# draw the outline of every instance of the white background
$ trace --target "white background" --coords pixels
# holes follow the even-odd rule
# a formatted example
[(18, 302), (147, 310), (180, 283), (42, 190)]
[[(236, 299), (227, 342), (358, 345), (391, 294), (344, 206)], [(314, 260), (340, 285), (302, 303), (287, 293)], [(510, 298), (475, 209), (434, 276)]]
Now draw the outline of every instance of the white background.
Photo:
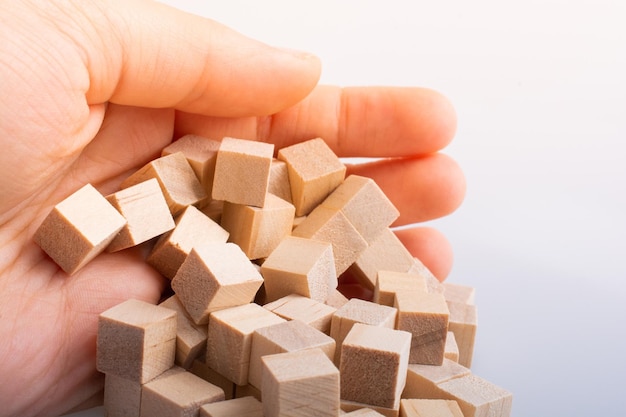
[[(468, 184), (466, 201), (455, 214), (430, 223), (445, 232), (453, 244), (456, 260), (449, 281), (476, 287), (479, 318), (473, 373), (513, 392), (513, 416), (622, 416), (626, 409), (626, 268), (624, 258), (626, 195), (626, 2), (621, 0), (429, 1), (394, 2), (390, 1), (166, 1), (173, 5), (212, 18), (268, 43), (311, 51), (323, 60), (322, 83), (345, 85), (417, 85), (435, 88), (449, 97), (457, 109), (459, 126), (455, 142), (444, 151), (455, 158), (465, 171)], [(99, 416), (99, 409), (81, 414)]]

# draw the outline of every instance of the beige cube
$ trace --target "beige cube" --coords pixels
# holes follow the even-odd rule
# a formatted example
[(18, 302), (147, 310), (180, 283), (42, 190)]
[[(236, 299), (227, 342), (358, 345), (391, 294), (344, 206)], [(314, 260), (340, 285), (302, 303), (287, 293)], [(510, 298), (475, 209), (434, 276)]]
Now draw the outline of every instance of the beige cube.
[(400, 406), (400, 417), (464, 417), (462, 412), (457, 402), (452, 400), (424, 399), (402, 399)]
[(229, 400), (207, 404), (200, 407), (200, 417), (263, 417), (263, 405), (259, 400), (252, 396), (246, 396)]
[(141, 382), (125, 379), (109, 373), (105, 375), (103, 406), (108, 417), (136, 417), (140, 415), (142, 386)]
[(439, 366), (412, 364), (408, 365), (406, 385), (401, 398), (438, 399), (446, 399), (438, 385), (452, 379), (470, 375), (471, 371), (467, 368), (457, 363), (444, 358), (443, 365)]
[(365, 413), (362, 415), (369, 416), (399, 417), (399, 406), (394, 408), (390, 408), (378, 406), (358, 402), (343, 400), (342, 398), (341, 403), (342, 412), (343, 411), (347, 413), (342, 415), (351, 416), (355, 415), (362, 416), (358, 413)]
[(474, 305), (475, 303), (475, 288), (472, 287), (446, 281), (442, 283), (444, 291), (443, 293), (446, 300), (447, 301), (455, 302)]
[(448, 380), (439, 384), (438, 387), (441, 391), (444, 399), (453, 400), (457, 402), (462, 412), (464, 417), (494, 416), (509, 417), (511, 412), (512, 404), (512, 394), (508, 391), (491, 383), (475, 375), (470, 374), (465, 376)]
[(426, 281), (424, 277), (418, 274), (414, 274), (406, 272), (384, 271), (378, 271), (376, 283), (374, 290), (372, 301), (383, 305), (394, 306), (394, 300), (396, 292), (413, 291), (427, 291)]
[(445, 349), (444, 354), (444, 358), (457, 362), (459, 361), (459, 350), (454, 333), (449, 330), (446, 339)]
[(272, 161), (270, 172), (270, 176), (268, 192), (275, 195), (288, 202), (293, 204), (289, 179), (289, 175), (287, 165), (284, 161), (279, 160), (275, 158)]
[(448, 301), (447, 303), (450, 314), (449, 319), (449, 330), (454, 333), (459, 352), (459, 363), (464, 366), (470, 368), (472, 363), (477, 326), (477, 307), (474, 305)]
[(287, 320), (299, 320), (316, 329), (326, 334), (329, 334), (332, 317), (337, 309), (333, 307), (304, 296), (293, 294), (286, 296), (262, 306)]

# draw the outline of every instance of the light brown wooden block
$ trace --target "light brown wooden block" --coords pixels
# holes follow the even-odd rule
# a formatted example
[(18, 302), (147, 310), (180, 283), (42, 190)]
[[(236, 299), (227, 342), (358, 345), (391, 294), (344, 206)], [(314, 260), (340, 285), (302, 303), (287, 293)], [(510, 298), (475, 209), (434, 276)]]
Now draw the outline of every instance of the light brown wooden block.
[(235, 390), (235, 384), (231, 381), (208, 366), (204, 361), (205, 358), (194, 360), (189, 372), (220, 388), (224, 391), (225, 398), (226, 400), (234, 398)]
[(217, 243), (224, 243), (228, 240), (229, 233), (214, 221), (205, 215), (194, 206), (188, 206), (179, 213), (175, 219), (175, 228), (159, 238), (147, 259), (147, 262), (168, 279), (173, 279), (177, 271), (191, 251), (193, 247), (212, 242)]
[(353, 401), (371, 405), (394, 409), (398, 409), (402, 391), (405, 386), (411, 340), (411, 334), (404, 331), (357, 323), (352, 326), (352, 328), (342, 343), (340, 364), (341, 382), (341, 400)]
[(409, 273), (421, 275), (425, 278), (428, 292), (433, 293), (437, 293), (444, 294), (444, 286), (432, 273), (418, 258), (414, 258), (413, 266), (409, 269)]
[(172, 282), (172, 288), (196, 324), (207, 324), (211, 312), (222, 309), (249, 303), (254, 299), (257, 292), (263, 281), (262, 277), (238, 246), (232, 243), (219, 244), (219, 243), (202, 245), (194, 248), (179, 269)]
[(296, 215), (300, 216), (308, 214), (328, 196), (345, 179), (346, 167), (320, 137), (280, 149), (278, 153), (278, 159), (286, 162), (288, 169), (292, 200), (296, 208)]
[(44, 220), (35, 233), (34, 240), (52, 259), (61, 268), (70, 275), (76, 272), (104, 250), (126, 223), (124, 217), (91, 185), (87, 184), (56, 205)]
[(330, 306), (307, 297), (295, 294), (291, 294), (262, 306), (268, 310), (271, 311), (287, 320), (299, 320), (316, 329), (326, 334), (329, 334), (332, 317), (337, 309)]
[[(376, 417), (385, 416), (385, 414), (382, 414), (374, 409), (369, 407), (364, 407), (366, 408), (360, 408), (353, 411), (347, 412), (345, 412), (340, 415), (347, 417)], [(343, 402), (342, 405), (343, 407)]]
[(136, 417), (140, 416), (141, 397), (142, 386), (139, 382), (125, 379), (112, 374), (105, 374), (105, 380), (103, 405), (106, 417)]
[(506, 390), (495, 385), (475, 375), (471, 374), (465, 376), (448, 380), (439, 384), (438, 387), (441, 391), (444, 398), (456, 401), (461, 409), (464, 417), (474, 417), (491, 416), (506, 417), (510, 416), (512, 404), (512, 394)]
[(447, 281), (442, 283), (444, 290), (444, 296), (446, 299), (446, 301), (450, 301), (455, 302), (474, 305), (475, 303), (475, 288), (455, 283), (447, 282)]
[(444, 357), (457, 363), (459, 360), (459, 351), (455, 336), (453, 332), (449, 331), (448, 332), (445, 346)]
[(333, 253), (335, 260), (336, 275), (339, 276), (349, 268), (359, 258), (361, 254), (367, 247), (367, 243), (341, 211), (318, 206), (306, 218), (298, 227), (294, 228), (292, 235), (295, 236), (331, 243), (333, 247)]
[(444, 400), (414, 399), (402, 399), (400, 406), (400, 417), (464, 417), (462, 412), (457, 402), (452, 400)]
[(262, 384), (262, 366), (261, 357), (268, 355), (286, 352), (292, 352), (306, 349), (317, 348), (321, 349), (332, 361), (335, 353), (335, 343), (334, 339), (298, 320), (293, 320), (257, 329), (253, 333), (251, 348), (249, 372), (248, 380), (250, 384), (260, 389)]
[(291, 203), (293, 202), (291, 194), (291, 190), (289, 180), (288, 168), (285, 162), (274, 158), (271, 165), (268, 192), (275, 195), (288, 202)]
[(340, 403), (340, 377), (339, 372), (332, 362), (321, 349), (316, 348), (265, 356), (262, 359), (263, 365), (262, 378), (263, 408), (265, 417), (284, 416), (300, 416), (304, 417), (315, 416), (337, 417), (339, 413)]
[(286, 236), (277, 246), (262, 264), (261, 273), (264, 279), (264, 285), (267, 303), (292, 294), (298, 294), (323, 303), (328, 297), (330, 292), (336, 289), (338, 284), (332, 246), (330, 243), (292, 236)]
[(222, 200), (238, 204), (249, 205), (260, 207), (264, 206), (269, 186), (270, 170), (273, 156), (274, 144), (226, 137), (222, 139), (217, 156), (212, 194), (212, 198), (216, 200)]
[(189, 134), (179, 138), (163, 149), (161, 155), (166, 156), (178, 152), (182, 152), (202, 185), (209, 196), (211, 195), (214, 175), (217, 152), (220, 146), (220, 141), (214, 140), (205, 137)]
[(247, 384), (248, 379), (250, 355), (253, 333), (256, 329), (286, 321), (275, 314), (254, 303), (243, 305), (213, 312), (209, 318), (206, 364), (238, 385)]
[(372, 301), (381, 305), (394, 306), (394, 300), (396, 292), (413, 291), (427, 291), (426, 280), (422, 275), (405, 272), (385, 271), (378, 271), (376, 283), (374, 290)]
[(249, 259), (265, 258), (275, 249), (284, 237), (291, 234), (295, 209), (292, 204), (272, 194), (267, 194), (263, 208), (227, 202), (224, 203), (221, 219), (221, 226), (230, 233), (229, 241), (238, 244)]
[(325, 302), (325, 304), (332, 307), (336, 309), (340, 308), (344, 305), (350, 300), (345, 296), (338, 290), (335, 290), (330, 292), (329, 297)]
[(123, 189), (155, 177), (158, 181), (171, 213), (175, 215), (184, 208), (190, 205), (200, 205), (207, 202), (209, 197), (190, 166), (182, 152), (178, 152), (155, 159), (146, 165), (122, 182), (120, 188)]
[(131, 299), (117, 305), (107, 310), (100, 315), (98, 324), (97, 347), (97, 369), (101, 372), (111, 374), (143, 384), (159, 375), (174, 365), (176, 337), (176, 312), (166, 308)]
[(200, 417), (263, 417), (263, 404), (253, 396), (240, 397), (240, 398), (207, 404), (200, 407)]
[(220, 388), (181, 368), (174, 368), (158, 378), (145, 384), (142, 389), (141, 410), (140, 417), (177, 417), (198, 416), (200, 405), (224, 400), (224, 393)]
[(400, 291), (395, 294), (394, 307), (398, 309), (396, 329), (408, 331), (412, 336), (409, 363), (414, 363), (432, 365), (441, 365), (444, 359), (445, 345), (448, 330), (449, 312), (446, 302), (442, 294), (435, 294), (417, 290)]
[(401, 398), (436, 399), (445, 399), (438, 385), (444, 382), (452, 379), (470, 375), (471, 371), (467, 368), (457, 363), (445, 358), (441, 366), (410, 364), (408, 365), (406, 385)]
[(207, 329), (206, 325), (201, 326), (195, 324), (184, 308), (177, 295), (172, 295), (158, 305), (171, 309), (177, 313), (177, 327), (175, 364), (183, 368), (188, 369), (191, 367), (195, 359), (203, 353), (206, 347)]
[(107, 247), (107, 251), (114, 252), (134, 246), (167, 232), (176, 226), (157, 180), (152, 178), (119, 191), (106, 197), (110, 204), (114, 206), (126, 220), (126, 224)]
[(399, 417), (399, 406), (396, 408), (389, 408), (370, 405), (362, 403), (344, 400), (342, 398), (341, 402), (341, 406), (342, 410), (348, 412), (344, 415), (351, 416), (355, 413), (361, 412), (361, 410), (372, 410), (379, 414), (372, 414), (375, 416), (381, 415), (385, 417)]
[(375, 182), (370, 178), (350, 174), (320, 205), (333, 209), (340, 210), (368, 243), (373, 241), (379, 233), (390, 226), (399, 216), (399, 212)]
[(459, 349), (459, 363), (464, 366), (470, 368), (472, 361), (474, 348), (475, 338), (477, 330), (477, 309), (475, 305), (453, 302), (448, 300), (447, 304), (450, 312), (449, 326), (449, 330), (453, 332)]

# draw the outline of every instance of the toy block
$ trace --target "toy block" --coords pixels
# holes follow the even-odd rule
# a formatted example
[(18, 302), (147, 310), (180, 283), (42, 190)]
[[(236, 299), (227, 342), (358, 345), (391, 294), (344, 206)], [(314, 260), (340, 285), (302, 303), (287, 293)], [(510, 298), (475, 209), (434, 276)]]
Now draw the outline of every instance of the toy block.
[(442, 283), (444, 290), (443, 294), (447, 301), (449, 301), (466, 304), (475, 304), (475, 288), (446, 281)]
[(449, 311), (445, 300), (442, 294), (435, 294), (417, 290), (396, 292), (395, 297), (394, 307), (398, 309), (396, 329), (408, 331), (412, 336), (409, 363), (414, 363), (432, 365), (441, 365), (444, 358), (445, 344), (448, 331)]
[(357, 230), (366, 242), (370, 243), (385, 229), (389, 227), (399, 216), (399, 212), (375, 182), (370, 178), (350, 174), (320, 205), (341, 211)]
[(200, 405), (224, 400), (224, 393), (222, 389), (183, 369), (176, 367), (154, 380), (147, 383), (142, 387), (141, 410), (140, 417), (179, 417), (198, 416)]
[(445, 348), (444, 353), (444, 358), (457, 362), (459, 361), (459, 350), (454, 333), (452, 331), (448, 331), (446, 338)]
[(364, 300), (354, 298), (349, 300), (346, 304), (338, 309), (332, 317), (331, 324), (330, 335), (336, 342), (336, 349), (335, 362), (338, 362), (341, 352), (341, 347), (344, 340), (354, 325), (358, 323), (387, 328), (394, 329), (397, 316), (397, 309), (393, 307), (385, 306)]
[(405, 386), (411, 340), (411, 334), (404, 331), (356, 323), (345, 338), (341, 348), (341, 357), (339, 366), (341, 378), (341, 399), (377, 406), (394, 409), (398, 409), (402, 391)]
[(110, 204), (114, 206), (126, 220), (126, 224), (107, 247), (107, 251), (114, 252), (137, 245), (171, 230), (175, 227), (175, 223), (170, 212), (157, 180), (153, 178), (119, 191), (106, 197)]
[(402, 399), (400, 405), (400, 417), (464, 417), (464, 416), (457, 402), (452, 400), (428, 399)]
[(206, 324), (209, 318), (209, 314), (214, 311), (249, 303), (254, 299), (257, 292), (263, 281), (262, 277), (238, 246), (232, 243), (210, 243), (193, 248), (171, 282), (172, 288), (193, 320), (197, 324)]
[(462, 377), (450, 379), (437, 385), (441, 391), (444, 399), (453, 400), (457, 402), (462, 412), (464, 417), (474, 417), (491, 416), (506, 417), (510, 416), (512, 404), (512, 394), (506, 390), (495, 385), (475, 375), (471, 374)]
[(340, 291), (336, 289), (332, 291), (331, 291), (329, 295), (329, 296), (325, 302), (325, 304), (336, 309), (339, 309), (349, 301), (349, 299), (340, 292)]
[(247, 396), (234, 399), (206, 404), (201, 406), (199, 416), (202, 417), (263, 417), (263, 405), (259, 400), (252, 396)]
[(405, 272), (383, 271), (378, 271), (376, 283), (374, 289), (372, 301), (381, 305), (394, 306), (394, 297), (397, 292), (412, 291), (420, 291), (427, 292), (426, 280), (422, 275)]
[(252, 340), (252, 335), (256, 329), (286, 321), (275, 314), (254, 303), (212, 312), (210, 316), (208, 330), (208, 339), (206, 357), (206, 364), (238, 385), (245, 385), (248, 381), (250, 355)]
[(196, 325), (186, 311), (184, 307), (178, 298), (178, 296), (174, 294), (159, 304), (161, 306), (176, 311), (177, 315), (177, 323), (176, 346), (175, 364), (185, 369), (189, 369), (196, 358), (200, 356), (204, 351), (206, 347), (207, 331), (207, 326)]
[(127, 222), (124, 218), (92, 185), (87, 184), (56, 205), (44, 220), (35, 233), (34, 238), (35, 243), (61, 268), (70, 275), (76, 272), (104, 250)]
[(366, 407), (364, 408), (360, 408), (353, 411), (348, 412), (344, 412), (340, 415), (347, 417), (380, 417), (385, 415), (378, 412), (374, 409), (372, 408)]
[(270, 172), (274, 149), (273, 144), (235, 138), (225, 137), (222, 141), (217, 155), (212, 194), (212, 198), (216, 200), (222, 200), (238, 204), (264, 207), (269, 186)]
[(284, 416), (304, 417), (315, 416), (337, 417), (339, 413), (340, 403), (340, 376), (339, 372), (327, 355), (317, 348), (292, 352), (288, 352), (265, 356), (261, 359), (263, 364), (262, 377), (263, 409), (265, 417)]
[(204, 362), (202, 357), (202, 360), (198, 359), (194, 360), (191, 367), (188, 371), (210, 383), (220, 388), (224, 391), (225, 398), (226, 400), (234, 398), (235, 394), (235, 384), (231, 381), (211, 368)]
[(359, 258), (361, 254), (367, 247), (367, 243), (341, 211), (318, 206), (291, 232), (293, 236), (305, 238), (331, 243), (333, 247), (333, 252), (335, 260), (336, 274), (338, 277), (349, 268)]
[(103, 405), (106, 417), (138, 417), (140, 413), (142, 385), (137, 381), (128, 380), (112, 374), (106, 374), (105, 377)]
[(288, 169), (285, 162), (274, 158), (271, 163), (268, 192), (275, 195), (284, 200), (292, 204), (291, 188), (290, 187)]
[(221, 226), (230, 233), (229, 241), (238, 244), (249, 259), (258, 259), (267, 257), (278, 245), (284, 237), (291, 234), (295, 209), (293, 205), (274, 195), (268, 193), (263, 208), (253, 206), (224, 202), (221, 220)]
[(362, 417), (363, 416), (370, 416), (399, 417), (399, 406), (395, 408), (390, 408), (371, 405), (366, 404), (358, 402), (349, 401), (341, 399), (341, 407), (345, 414), (340, 415), (349, 417), (356, 416)]
[(292, 320), (257, 329), (254, 332), (252, 338), (248, 383), (260, 389), (262, 384), (262, 368), (261, 357), (268, 355), (286, 352), (292, 352), (306, 349), (317, 348), (321, 349), (332, 361), (335, 353), (335, 343), (334, 339), (298, 320)]
[(445, 290), (443, 285), (432, 273), (418, 258), (414, 258), (414, 262), (412, 266), (408, 272), (413, 274), (417, 274), (422, 276), (425, 278), (428, 292), (433, 293), (438, 293), (443, 294)]
[(162, 151), (161, 156), (166, 156), (178, 152), (182, 152), (200, 182), (209, 196), (211, 195), (217, 153), (220, 146), (220, 141), (214, 140), (205, 137), (189, 134), (181, 137), (167, 146)]
[(174, 366), (176, 343), (176, 312), (167, 308), (154, 305), (138, 300), (130, 299), (107, 310), (99, 316), (97, 339), (97, 369), (106, 374), (111, 374), (143, 384), (149, 381)]
[(295, 294), (291, 294), (262, 306), (272, 312), (287, 320), (300, 320), (315, 329), (329, 335), (332, 317), (337, 309), (330, 306), (307, 297)]
[(261, 266), (261, 274), (264, 279), (264, 285), (267, 302), (271, 302), (292, 294), (298, 294), (323, 303), (328, 297), (330, 292), (337, 288), (338, 284), (332, 246), (330, 243), (292, 236), (286, 236), (269, 255)]
[(447, 301), (447, 305), (450, 312), (449, 325), (449, 330), (453, 332), (459, 349), (459, 363), (464, 366), (470, 368), (472, 362), (475, 340), (477, 329), (477, 309), (475, 305)]
[(200, 205), (207, 202), (209, 197), (204, 188), (200, 183), (191, 167), (182, 152), (178, 152), (165, 156), (163, 156), (150, 162), (123, 181), (120, 187), (122, 189), (138, 184), (152, 178), (156, 178), (160, 186), (171, 213), (175, 215), (189, 205)]
[(280, 149), (278, 153), (278, 159), (286, 162), (291, 190), (292, 201), (296, 208), (296, 215), (300, 216), (308, 214), (317, 206), (336, 188), (341, 184), (345, 177), (346, 167), (321, 138), (316, 138)]
[(262, 400), (262, 394), (260, 389), (250, 384), (246, 384), (244, 385), (235, 385), (235, 398), (241, 398), (249, 396), (253, 397), (260, 401)]
[(230, 234), (218, 224), (193, 206), (188, 206), (175, 217), (175, 228), (158, 239), (146, 261), (164, 276), (171, 280), (194, 247), (207, 243), (226, 243)]
[(412, 364), (408, 365), (406, 385), (401, 398), (434, 399), (446, 399), (438, 385), (452, 379), (463, 377), (472, 374), (469, 369), (451, 360), (444, 359), (443, 364), (439, 366)]

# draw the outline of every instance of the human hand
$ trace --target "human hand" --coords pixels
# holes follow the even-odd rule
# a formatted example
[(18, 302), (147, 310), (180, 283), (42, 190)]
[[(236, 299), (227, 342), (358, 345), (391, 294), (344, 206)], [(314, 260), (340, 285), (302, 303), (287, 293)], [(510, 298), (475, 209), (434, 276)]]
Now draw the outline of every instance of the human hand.
[[(150, 1), (73, 1), (2, 2), (0, 9), (0, 131), (4, 150), (0, 155), (0, 370), (0, 415), (59, 415), (102, 389), (102, 376), (95, 371), (95, 340), (99, 313), (131, 297), (157, 303), (165, 286), (164, 279), (144, 263), (141, 248), (102, 254), (74, 275), (68, 277), (33, 242), (34, 232), (55, 204), (89, 181), (105, 195), (115, 191), (123, 179), (157, 155), (174, 138), (190, 132), (214, 138), (229, 136), (270, 141), (280, 146), (320, 136), (341, 156), (400, 157), (351, 168), (350, 172), (373, 177), (402, 212), (398, 224), (418, 222), (451, 213), (462, 200), (464, 180), (455, 162), (437, 152), (449, 142), (455, 130), (454, 113), (447, 101), (432, 91), (414, 88), (407, 89), (315, 87), (320, 69), (318, 60), (310, 55), (278, 50), (246, 38), (210, 20), (192, 16)], [(451, 249), (443, 236), (431, 229), (414, 228), (400, 233), (407, 247), (439, 277), (444, 278), (451, 266)]]

